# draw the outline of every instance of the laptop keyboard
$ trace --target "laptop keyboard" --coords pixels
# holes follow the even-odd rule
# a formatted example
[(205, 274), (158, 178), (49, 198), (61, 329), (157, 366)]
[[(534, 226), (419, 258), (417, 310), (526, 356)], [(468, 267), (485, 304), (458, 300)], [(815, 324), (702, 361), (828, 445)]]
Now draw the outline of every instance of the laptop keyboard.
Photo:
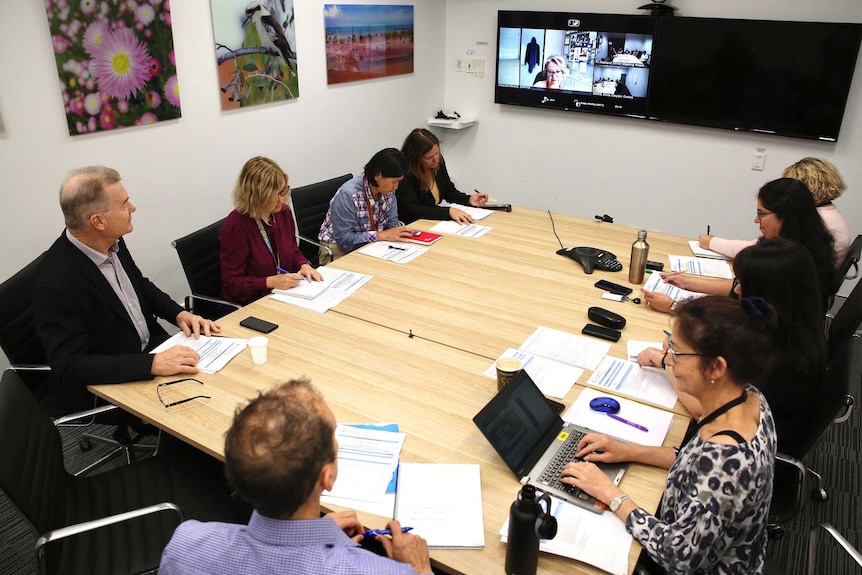
[(560, 449), (543, 471), (538, 480), (540, 484), (568, 493), (571, 497), (576, 497), (591, 504), (596, 502), (596, 499), (574, 486), (560, 482), (560, 476), (563, 469), (567, 463), (581, 460), (575, 456), (579, 442), (583, 438), (585, 434), (581, 432), (573, 430)]

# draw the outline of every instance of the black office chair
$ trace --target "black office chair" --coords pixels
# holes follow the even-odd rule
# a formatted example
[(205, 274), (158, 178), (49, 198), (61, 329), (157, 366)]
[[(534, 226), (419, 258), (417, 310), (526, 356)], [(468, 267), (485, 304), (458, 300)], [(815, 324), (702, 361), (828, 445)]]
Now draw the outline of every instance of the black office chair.
[(224, 220), (223, 219), (172, 242), (172, 245), (176, 250), (192, 293), (185, 297), (185, 308), (191, 312), (210, 319), (217, 319), (241, 307), (240, 305), (220, 299), (221, 288), (220, 245), (218, 235)]
[(0, 486), (37, 538), (35, 548), (38, 573), (104, 575), (150, 572), (158, 566), (162, 551), (182, 518), (209, 521), (241, 522), (247, 519), (245, 508), (232, 503), (219, 464), (207, 456), (178, 451), (172, 456), (161, 455), (88, 477), (75, 477), (65, 472), (60, 435), (16, 373), (7, 370), (0, 383)]
[[(32, 292), (38, 273), (38, 269), (44, 257), (44, 253), (0, 285), (0, 345), (11, 365), (7, 370), (15, 371), (39, 402), (47, 397), (51, 370), (36, 328), (32, 306)], [(123, 455), (128, 463), (132, 460), (136, 451), (150, 453), (157, 449), (156, 445), (135, 443), (125, 427), (119, 426), (115, 432), (115, 439), (89, 433), (84, 433), (78, 444), (83, 451), (89, 450), (93, 442), (106, 444), (113, 448), (110, 452), (77, 472), (83, 473), (117, 455)], [(97, 420), (93, 417), (83, 418), (64, 417), (57, 421), (59, 425), (81, 427), (91, 425)]]
[(827, 332), (827, 351), (830, 358), (835, 354), (844, 342), (855, 334), (862, 322), (862, 281), (859, 281), (835, 313), (828, 319)]
[(319, 231), (328, 211), (330, 202), (337, 191), (343, 184), (352, 178), (353, 174), (348, 173), (342, 176), (292, 189), (290, 196), (291, 210), (294, 216), (301, 250), (303, 254), (313, 267), (317, 267), (319, 263), (319, 248), (323, 247), (326, 251), (331, 251), (317, 241)]
[[(832, 292), (835, 293), (840, 289), (845, 279), (854, 279), (858, 276), (860, 256), (862, 258), (862, 235), (858, 235), (850, 245), (844, 260), (836, 270), (833, 282), (833, 287)], [(849, 275), (851, 267), (854, 269), (853, 275)]]
[(860, 361), (862, 357), (862, 339), (850, 337), (843, 343), (830, 361), (821, 391), (820, 402), (813, 407), (815, 414), (804, 438), (800, 443), (799, 458), (779, 453), (776, 457), (775, 475), (772, 500), (768, 521), (770, 538), (779, 538), (784, 534), (781, 524), (795, 517), (802, 509), (806, 500), (810, 498), (824, 502), (829, 496), (822, 484), (822, 476), (804, 465), (804, 458), (813, 451), (821, 438), (833, 423), (842, 423), (850, 417), (862, 380)]

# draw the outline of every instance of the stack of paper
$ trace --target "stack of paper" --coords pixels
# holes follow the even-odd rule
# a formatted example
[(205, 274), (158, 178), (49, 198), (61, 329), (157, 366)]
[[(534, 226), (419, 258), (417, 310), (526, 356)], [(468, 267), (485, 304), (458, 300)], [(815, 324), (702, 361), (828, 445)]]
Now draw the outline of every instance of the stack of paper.
[(693, 254), (697, 257), (715, 259), (731, 260), (732, 258), (726, 256), (718, 252), (700, 247), (698, 240), (691, 240), (688, 242)]
[(677, 402), (677, 394), (664, 370), (650, 367), (640, 367), (637, 363), (615, 358), (607, 355), (588, 380), (587, 385), (608, 391), (667, 409), (672, 409)]
[(442, 221), (430, 228), (436, 232), (465, 237), (477, 238), (482, 236), (493, 228), (476, 224), (460, 224), (452, 220)]
[(395, 512), (395, 518), (404, 526), (414, 527), (412, 533), (422, 536), (430, 547), (441, 548), (480, 548), (484, 546), (484, 531), (480, 471), (479, 464), (426, 464), (404, 463), (400, 466)]
[(609, 352), (611, 346), (609, 343), (599, 342), (592, 338), (583, 337), (553, 329), (540, 326), (519, 348), (523, 351), (586, 369), (595, 370), (604, 356)]
[[(583, 373), (583, 369), (557, 361), (539, 356), (518, 349), (510, 348), (499, 357), (513, 357), (519, 359), (523, 367), (539, 388), (544, 395), (563, 399)], [(482, 374), (487, 377), (496, 378), (496, 368), (494, 363)]]
[(488, 217), (494, 213), (494, 210), (490, 210), (484, 208), (467, 205), (455, 204), (450, 204), (453, 206), (467, 213), (472, 217), (474, 221), (480, 221)]
[[(296, 288), (289, 290), (275, 290), (269, 298), (320, 313), (325, 312), (345, 299), (372, 278), (373, 276), (341, 270), (321, 265), (317, 270), (324, 278), (323, 282), (308, 282), (304, 281)], [(311, 293), (315, 290), (319, 290), (318, 294), (310, 298), (294, 292), (295, 289), (308, 289), (307, 293)], [(304, 284), (308, 284), (307, 288)]]
[(406, 434), (388, 430), (392, 428), (391, 424), (383, 427), (344, 425), (338, 424), (336, 428), (336, 439), (338, 443), (338, 464), (339, 474), (332, 491), (323, 493), (322, 502), (365, 511), (388, 517), (392, 516), (394, 500), (394, 496), (389, 488), (394, 474), (398, 468), (400, 453)]
[(670, 255), (671, 270), (675, 272), (680, 272), (684, 270), (688, 273), (694, 275), (716, 277), (726, 279), (730, 279), (733, 277), (731, 269), (727, 261), (721, 261), (712, 259), (673, 255)]
[(428, 248), (415, 245), (411, 245), (401, 242), (376, 241), (367, 244), (358, 250), (359, 253), (402, 264), (411, 261), (428, 250)]
[(201, 335), (198, 340), (191, 336), (185, 336), (183, 332), (178, 332), (149, 353), (153, 354), (160, 353), (177, 345), (182, 345), (190, 348), (197, 352), (200, 358), (196, 366), (201, 373), (211, 374), (218, 372), (234, 357), (247, 347), (247, 340), (243, 338), (211, 337)]

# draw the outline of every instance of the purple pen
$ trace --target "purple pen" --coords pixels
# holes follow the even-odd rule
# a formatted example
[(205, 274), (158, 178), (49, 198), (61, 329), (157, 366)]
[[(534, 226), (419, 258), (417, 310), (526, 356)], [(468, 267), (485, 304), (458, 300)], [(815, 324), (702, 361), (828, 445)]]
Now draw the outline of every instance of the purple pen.
[(650, 431), (646, 427), (626, 419), (613, 413), (606, 412), (608, 416), (616, 420), (629, 425), (635, 428), (645, 432)]

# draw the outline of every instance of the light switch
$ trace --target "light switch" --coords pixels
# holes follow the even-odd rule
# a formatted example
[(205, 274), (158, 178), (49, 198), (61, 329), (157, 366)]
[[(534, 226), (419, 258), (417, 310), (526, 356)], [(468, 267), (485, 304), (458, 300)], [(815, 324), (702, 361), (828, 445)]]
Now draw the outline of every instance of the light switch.
[(756, 148), (754, 153), (753, 158), (751, 169), (758, 171), (763, 171), (765, 163), (765, 148)]

